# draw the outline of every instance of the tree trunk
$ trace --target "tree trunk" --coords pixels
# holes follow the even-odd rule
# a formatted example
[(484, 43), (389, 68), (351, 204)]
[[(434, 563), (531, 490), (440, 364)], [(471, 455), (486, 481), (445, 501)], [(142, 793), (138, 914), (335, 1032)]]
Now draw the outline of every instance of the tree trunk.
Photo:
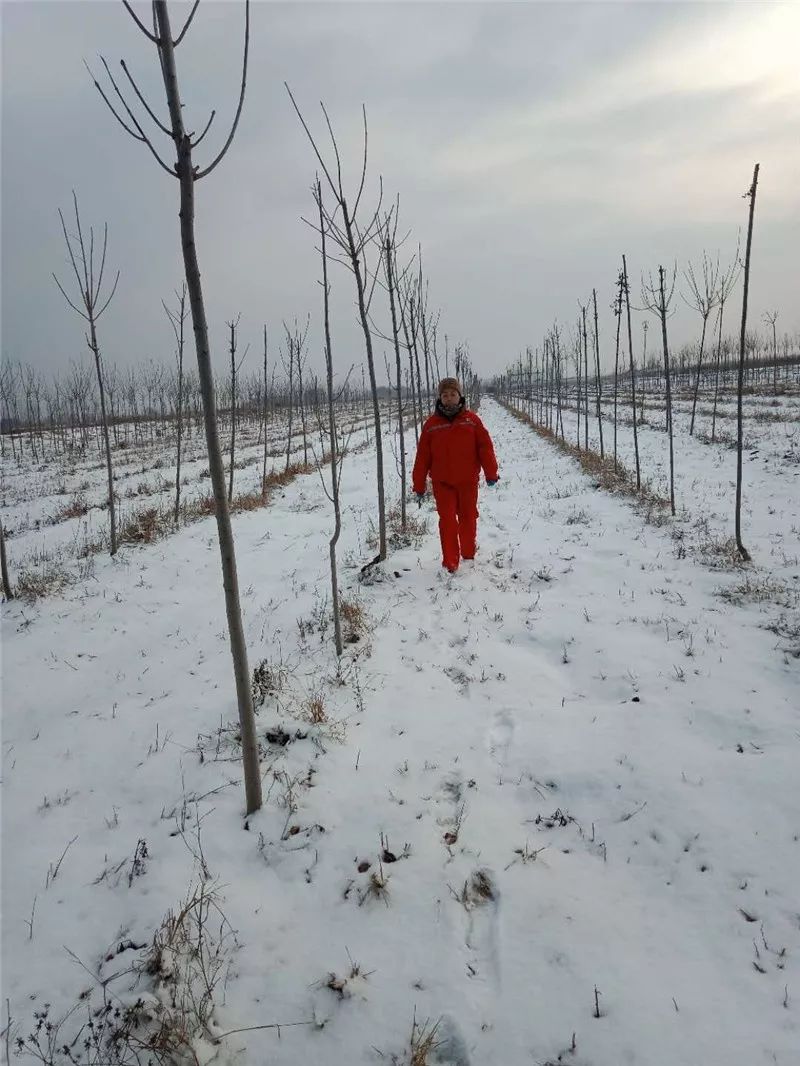
[(602, 395), (599, 344), (598, 319), (596, 289), (593, 289), (594, 344), (595, 357), (596, 389), (597, 416), (601, 458), (604, 458), (604, 447), (601, 403)]
[(711, 440), (714, 444), (716, 437), (716, 421), (720, 380), (720, 376), (722, 352), (722, 326), (724, 310), (724, 297), (720, 297), (718, 316), (718, 329), (717, 344), (715, 364), (715, 380), (714, 395), (712, 407), (712, 425)]
[(268, 372), (267, 356), (268, 352), (267, 335), (267, 328), (265, 323), (263, 332), (264, 338), (264, 370), (263, 387), (264, 391), (263, 402), (264, 442), (262, 465), (262, 500), (266, 495), (266, 476), (268, 445), (267, 434), (268, 394)]
[(105, 396), (101, 360), (96, 334), (94, 316), (91, 314), (89, 323), (90, 327), (90, 347), (94, 355), (98, 382), (101, 410), (102, 429), (105, 448), (110, 524), (111, 556), (115, 556), (117, 549), (117, 535), (111, 450), (105, 404)]
[(13, 600), (14, 596), (8, 572), (4, 525), (0, 516), (0, 578), (2, 579), (3, 593), (7, 601)]
[(304, 393), (303, 379), (302, 372), (302, 341), (298, 345), (297, 357), (298, 379), (298, 393), (302, 435), (303, 436), (304, 466), (308, 466), (308, 445)]
[(407, 479), (403, 416), (401, 359), (394, 291), (394, 281), (392, 273), (392, 260), (393, 252), (391, 239), (387, 233), (385, 252), (386, 260), (387, 286), (389, 295), (392, 325), (392, 333), (395, 351), (398, 412), (398, 422), (400, 453), (401, 497), (401, 530), (405, 533), (407, 522), (406, 495), (406, 485)]
[(626, 258), (623, 254), (623, 273), (624, 289), (626, 300), (628, 343), (629, 353), (629, 366), (631, 382), (631, 409), (632, 413), (637, 492), (641, 489), (640, 459), (639, 454), (636, 408), (636, 391), (635, 364), (632, 345), (632, 335), (629, 291)]
[[(622, 313), (621, 304), (621, 288), (615, 303), (615, 311), (617, 319), (615, 347), (614, 382), (613, 409), (613, 445), (614, 467), (615, 473), (618, 469), (618, 404), (619, 382), (619, 357), (621, 322)], [(634, 422), (635, 420), (635, 408), (634, 410)]]
[(698, 363), (693, 398), (692, 410), (690, 422), (690, 436), (693, 436), (693, 432), (695, 423), (695, 418), (701, 375), (702, 362), (704, 350), (704, 344), (707, 327), (708, 313), (703, 314), (703, 322), (699, 352), (698, 357)]
[(232, 503), (233, 495), (234, 466), (235, 460), (237, 391), (236, 380), (236, 366), (235, 361), (236, 347), (235, 324), (231, 321), (230, 328), (231, 387), (231, 438), (228, 495), (228, 503)]
[(589, 450), (589, 373), (588, 350), (588, 341), (586, 323), (586, 306), (582, 307), (582, 329), (584, 356), (584, 434), (585, 446), (587, 453)]
[(160, 58), (175, 143), (178, 155), (177, 172), (180, 184), (180, 227), (182, 248), (196, 347), (210, 471), (215, 503), (227, 617), (237, 692), (245, 784), (247, 814), (251, 814), (262, 806), (261, 785), (251, 683), (241, 613), (234, 543), (226, 494), (223, 463), (218, 431), (208, 332), (194, 233), (194, 174), (190, 139), (184, 129), (172, 38), (166, 0), (153, 0), (158, 26)]
[[(409, 311), (410, 317), (411, 339), (416, 367), (417, 395), (419, 399), (419, 414), (420, 426), (424, 423), (426, 413), (423, 406), (422, 393), (422, 384), (419, 359), (417, 339), (417, 326), (414, 315), (414, 300), (412, 296), (410, 302)], [(412, 374), (413, 372), (413, 363), (412, 365)]]
[(352, 223), (346, 203), (342, 199), (343, 217), (350, 253), (351, 263), (355, 276), (357, 288), (359, 314), (365, 341), (370, 382), (372, 394), (376, 451), (379, 542), (379, 560), (386, 560), (387, 546), (384, 481), (383, 453), (380, 414), (372, 342), (372, 336), (367, 313), (361, 266), (352, 229)]
[(750, 202), (744, 271), (743, 294), (737, 391), (737, 466), (735, 520), (735, 538), (740, 555), (744, 561), (750, 561), (750, 555), (743, 545), (741, 537), (742, 469), (743, 433), (743, 384), (746, 330), (747, 307), (749, 287), (749, 276), (754, 214), (759, 168), (759, 164), (755, 164), (752, 183), (748, 194)]
[(671, 513), (674, 517), (676, 512), (674, 486), (674, 456), (670, 366), (667, 337), (667, 313), (665, 287), (664, 268), (659, 266), (659, 279), (660, 299), (659, 310), (661, 322), (665, 378), (667, 428), (669, 439), (670, 478), (670, 495)]
[(321, 184), (318, 179), (317, 190), (320, 218), (321, 251), (323, 272), (325, 355), (327, 380), (329, 435), (330, 440), (331, 498), (334, 509), (334, 529), (329, 545), (332, 604), (334, 623), (334, 637), (337, 656), (341, 657), (343, 650), (341, 626), (336, 547), (341, 531), (341, 514), (339, 492), (339, 473), (337, 429), (334, 408), (332, 351), (330, 334), (329, 311), (329, 291), (327, 269), (327, 260)]
[(180, 514), (182, 435), (183, 425), (182, 421), (183, 407), (183, 360), (184, 338), (185, 306), (185, 288), (181, 295), (178, 350), (177, 441), (176, 477), (175, 484), (176, 491), (174, 516), (175, 526), (179, 524)]
[(288, 398), (289, 404), (286, 461), (286, 471), (288, 472), (290, 466), (291, 458), (292, 426), (293, 402), (293, 378), (294, 356), (294, 342), (290, 336), (287, 341), (289, 356), (289, 396)]

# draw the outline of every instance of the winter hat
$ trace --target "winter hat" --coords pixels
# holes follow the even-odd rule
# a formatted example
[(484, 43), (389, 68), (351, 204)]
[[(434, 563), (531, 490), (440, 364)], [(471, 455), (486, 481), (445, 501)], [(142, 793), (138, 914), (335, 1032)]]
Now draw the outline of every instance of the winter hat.
[(438, 389), (438, 396), (441, 397), (443, 391), (447, 389), (454, 389), (458, 391), (459, 395), (463, 395), (458, 379), (454, 377), (446, 377), (439, 382)]

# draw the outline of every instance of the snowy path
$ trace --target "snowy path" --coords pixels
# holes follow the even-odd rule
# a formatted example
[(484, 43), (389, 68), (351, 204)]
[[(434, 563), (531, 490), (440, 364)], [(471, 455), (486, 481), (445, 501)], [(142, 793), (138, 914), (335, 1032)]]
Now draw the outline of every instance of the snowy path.
[[(241, 833), (239, 763), (216, 761), (213, 736), (200, 763), (194, 739), (233, 717), (213, 526), (201, 524), (103, 571), (95, 592), (27, 612), (16, 605), (4, 614), (4, 992), (22, 1017), (29, 994), (66, 1007), (90, 981), (58, 948), (66, 943), (92, 968), (120, 931), (141, 942), (184, 891), (192, 874), (191, 827), (201, 817), (204, 860), (219, 882), (240, 943), (221, 1015), (225, 1028), (313, 1020), (310, 1026), (237, 1035), (228, 1045), (270, 1065), (405, 1062), (412, 1018), (440, 1020), (434, 1066), (513, 1066), (565, 1062), (581, 1066), (750, 1066), (800, 1063), (800, 806), (796, 787), (800, 737), (797, 664), (785, 664), (750, 612), (731, 609), (713, 594), (720, 577), (676, 556), (667, 531), (648, 528), (630, 506), (595, 490), (574, 464), (488, 400), (481, 412), (496, 441), (502, 479), (495, 490), (482, 489), (478, 565), (446, 579), (439, 566), (433, 510), (424, 544), (392, 554), (384, 580), (360, 591), (372, 628), (337, 685), (329, 635), (299, 634), (297, 620), (317, 617), (326, 589), (324, 546), (331, 519), (315, 478), (299, 479), (267, 513), (239, 516), (236, 529), (252, 667), (265, 655), (288, 672), (283, 689), (260, 711), (259, 728), (307, 726), (292, 719), (307, 697), (322, 695), (330, 719), (345, 723), (344, 743), (328, 738), (330, 725), (270, 752), (264, 764), (268, 803)], [(345, 470), (347, 552), (361, 560), (372, 491), (371, 456), (358, 455)], [(91, 884), (102, 871), (131, 853), (140, 837), (149, 845), (145, 874)], [(220, 786), (221, 791), (190, 806), (186, 843), (176, 832), (170, 808)], [(351, 958), (361, 966), (342, 996), (324, 985), (330, 973), (348, 977)], [(42, 887), (48, 867), (77, 834), (55, 882)], [(366, 891), (375, 872), (387, 880), (385, 899)], [(353, 567), (345, 570), (348, 596), (359, 594)], [(33, 938), (25, 923), (38, 895)]]

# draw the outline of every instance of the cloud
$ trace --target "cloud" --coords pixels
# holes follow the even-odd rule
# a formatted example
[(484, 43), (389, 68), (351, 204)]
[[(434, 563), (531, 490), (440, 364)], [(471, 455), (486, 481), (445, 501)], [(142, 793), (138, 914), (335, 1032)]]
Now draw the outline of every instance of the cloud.
[[(540, 336), (554, 316), (566, 321), (595, 285), (607, 307), (622, 248), (635, 269), (698, 256), (703, 247), (729, 255), (746, 212), (741, 199), (756, 160), (762, 164), (753, 285), (754, 316), (762, 303), (781, 307), (785, 329), (799, 326), (793, 257), (798, 235), (798, 68), (793, 56), (800, 10), (789, 4), (255, 3), (252, 7), (252, 55), (244, 113), (230, 154), (197, 191), (197, 239), (217, 366), (224, 366), (224, 321), (242, 311), (242, 344), (259, 336), (263, 321), (277, 339), (283, 319), (312, 312), (312, 362), (319, 366), (319, 262), (312, 234), (299, 220), (309, 212), (316, 161), (282, 86), (288, 80), (316, 134), (326, 131), (317, 102), (324, 98), (336, 128), (348, 182), (358, 181), (362, 101), (367, 105), (370, 133), (369, 203), (382, 173), (389, 199), (399, 192), (403, 222), (423, 245), (433, 304), (443, 308), (441, 330), (469, 340), (488, 373)], [(163, 115), (163, 90), (153, 49), (118, 4), (42, 3), (3, 5), (3, 353), (51, 369), (83, 349), (82, 334), (49, 277), (65, 260), (56, 212), (75, 186), (88, 222), (110, 221), (109, 262), (123, 269), (119, 292), (103, 323), (108, 359), (126, 363), (170, 355), (170, 334), (159, 303), (181, 280), (176, 186), (106, 112), (81, 63), (103, 52), (114, 68), (123, 54), (148, 98)], [(223, 141), (236, 104), (243, 23), (241, 3), (203, 4), (177, 57), (188, 123), (200, 130), (214, 106), (219, 111), (200, 155), (209, 160)], [(332, 276), (336, 306), (334, 342), (345, 364), (362, 359), (350, 278), (340, 270)], [(693, 337), (691, 318), (675, 318), (676, 339)], [(190, 8), (169, 4), (176, 27)]]

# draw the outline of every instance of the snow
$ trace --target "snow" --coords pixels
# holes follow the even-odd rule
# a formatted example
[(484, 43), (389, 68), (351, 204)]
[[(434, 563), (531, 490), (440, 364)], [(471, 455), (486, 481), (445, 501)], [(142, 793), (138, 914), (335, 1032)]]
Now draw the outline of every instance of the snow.
[[(94, 580), (32, 605), (11, 602), (3, 611), (3, 997), (22, 1036), (45, 1002), (59, 1018), (100, 981), (132, 964), (133, 948), (104, 962), (124, 938), (144, 945), (206, 870), (237, 937), (228, 980), (217, 992), (216, 1032), (278, 1023), (289, 1027), (235, 1033), (201, 1056), (285, 1066), (312, 1063), (410, 1063), (411, 1022), (438, 1024), (429, 1062), (459, 1066), (573, 1063), (577, 1066), (747, 1066), (800, 1064), (800, 848), (798, 663), (764, 627), (763, 605), (735, 606), (717, 594), (721, 584), (742, 578), (703, 566), (695, 552), (677, 552), (673, 526), (648, 526), (632, 504), (597, 489), (574, 463), (488, 398), (480, 409), (499, 454), (501, 481), (481, 491), (478, 560), (450, 578), (439, 566), (435, 511), (426, 499), (427, 535), (393, 553), (371, 582), (359, 582), (374, 506), (374, 456), (365, 450), (347, 458), (343, 481), (342, 578), (345, 596), (365, 610), (368, 629), (337, 664), (327, 620), (327, 543), (333, 520), (317, 474), (298, 477), (268, 507), (234, 517), (251, 670), (266, 659), (276, 683), (258, 713), (266, 803), (245, 822), (239, 763), (231, 746), (236, 712), (213, 519), (196, 523), (156, 544), (97, 559)], [(756, 559), (785, 581), (797, 574), (797, 480), (791, 471), (769, 467), (748, 482), (745, 538)], [(678, 528), (702, 516), (727, 536), (731, 451), (685, 441)], [(652, 430), (643, 436), (648, 464), (666, 439)], [(307, 721), (314, 697), (322, 700), (324, 722)], [(110, 987), (130, 999), (130, 978), (122, 975)], [(385, 880), (386, 893), (367, 890), (372, 873)], [(297, 740), (268, 743), (279, 726)], [(133, 865), (138, 841), (146, 841), (147, 858)]]

